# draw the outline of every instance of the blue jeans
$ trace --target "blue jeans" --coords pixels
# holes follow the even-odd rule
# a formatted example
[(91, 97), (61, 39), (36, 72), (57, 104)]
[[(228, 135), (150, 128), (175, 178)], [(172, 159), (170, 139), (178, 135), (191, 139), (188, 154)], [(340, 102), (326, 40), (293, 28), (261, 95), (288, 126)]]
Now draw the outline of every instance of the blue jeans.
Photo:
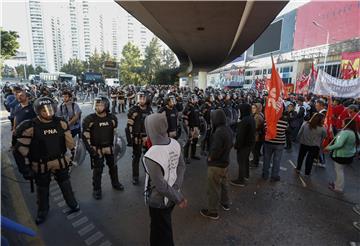
[(272, 166), (271, 177), (275, 178), (280, 177), (279, 173), (280, 169), (280, 164), (284, 146), (283, 144), (273, 144), (265, 142), (264, 145), (264, 154), (263, 173), (263, 177), (268, 179), (269, 175), (269, 170), (271, 161), (272, 159)]

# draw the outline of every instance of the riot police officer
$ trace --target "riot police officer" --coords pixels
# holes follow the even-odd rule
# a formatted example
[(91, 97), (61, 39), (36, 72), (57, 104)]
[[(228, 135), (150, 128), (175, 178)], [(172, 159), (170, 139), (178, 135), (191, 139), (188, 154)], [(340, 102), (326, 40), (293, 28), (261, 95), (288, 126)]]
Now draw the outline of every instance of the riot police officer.
[(147, 137), (144, 124), (145, 118), (153, 112), (148, 98), (146, 92), (142, 91), (137, 93), (136, 99), (138, 103), (131, 108), (128, 113), (128, 118), (127, 127), (129, 131), (131, 137), (133, 149), (132, 162), (132, 168), (133, 184), (138, 186), (139, 180), (139, 163), (143, 148), (145, 148), (146, 144)]
[(95, 98), (94, 105), (95, 113), (88, 115), (83, 121), (83, 132), (82, 136), (85, 146), (91, 157), (91, 166), (93, 170), (93, 197), (98, 200), (102, 198), (101, 181), (105, 158), (106, 163), (109, 168), (109, 173), (113, 189), (122, 190), (124, 189), (123, 185), (119, 182), (118, 175), (118, 169), (114, 159), (114, 151), (113, 147), (114, 141), (114, 135), (118, 124), (116, 116), (110, 113), (110, 101), (104, 96)]
[(205, 136), (201, 144), (201, 147), (202, 155), (206, 155), (206, 152), (204, 151), (209, 151), (210, 144), (211, 126), (211, 121), (210, 123), (211, 117), (211, 112), (216, 109), (214, 103), (214, 95), (212, 94), (207, 94), (205, 97), (205, 103), (202, 105), (201, 106), (200, 110), (203, 117), (207, 124), (206, 123), (207, 126)]
[(196, 146), (199, 138), (200, 130), (199, 131), (200, 123), (200, 110), (198, 104), (198, 100), (197, 96), (195, 94), (191, 95), (185, 108), (182, 114), (188, 136), (187, 141), (184, 147), (184, 156), (187, 164), (191, 163), (190, 162), (189, 155), (189, 149), (191, 146), (191, 158), (196, 160), (200, 160), (200, 157), (196, 156)]
[(125, 92), (121, 89), (119, 88), (117, 93), (118, 105), (118, 112), (121, 113), (121, 112), (124, 113), (125, 111), (125, 103), (126, 105), (125, 98)]
[(176, 107), (176, 105), (177, 103), (174, 95), (167, 95), (164, 99), (164, 101), (165, 105), (159, 109), (159, 113), (165, 112), (166, 114), (168, 125), (168, 136), (171, 138), (177, 139), (178, 138), (177, 134), (178, 122), (178, 111)]
[[(70, 209), (69, 214), (79, 210), (79, 206), (75, 198), (70, 181), (69, 170), (75, 149), (75, 144), (66, 121), (55, 116), (56, 108), (56, 104), (53, 99), (46, 97), (40, 97), (34, 103), (34, 110), (38, 117), (31, 120), (26, 120), (19, 125), (16, 130), (17, 142), (14, 152), (14, 157), (20, 171), (25, 179), (31, 180), (35, 179), (37, 190), (37, 200), (38, 208), (36, 220), (36, 224), (40, 224), (45, 221), (49, 210), (49, 187), (51, 180), (51, 175), (54, 175), (57, 182), (61, 190), (65, 200)], [(67, 149), (71, 150), (72, 157), (65, 156)]]
[[(118, 95), (117, 95), (118, 93), (116, 89), (117, 88), (111, 88), (111, 95), (110, 93), (111, 101), (111, 112), (112, 114), (116, 114), (117, 99)], [(120, 114), (120, 109), (119, 112)]]

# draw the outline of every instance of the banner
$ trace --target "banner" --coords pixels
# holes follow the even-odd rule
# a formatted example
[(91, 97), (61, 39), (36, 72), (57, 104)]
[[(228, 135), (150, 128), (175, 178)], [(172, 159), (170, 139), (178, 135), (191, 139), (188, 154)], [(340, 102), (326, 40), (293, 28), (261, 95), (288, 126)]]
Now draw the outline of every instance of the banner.
[(308, 93), (314, 93), (316, 78), (317, 80), (318, 71), (315, 70), (314, 65), (313, 63), (312, 66), (309, 79), (308, 86)]
[(308, 94), (308, 89), (309, 85), (310, 73), (307, 77), (305, 74), (302, 74), (300, 78), (296, 82), (296, 88), (295, 93), (298, 94), (304, 94), (302, 95)]
[(284, 84), (284, 88), (287, 92), (289, 94), (294, 92), (294, 84)]
[(349, 80), (346, 80), (335, 78), (319, 69), (317, 79), (315, 85), (314, 94), (327, 96), (331, 96), (345, 98), (360, 98), (360, 78), (353, 79)]
[(340, 71), (341, 75), (339, 76), (343, 79), (351, 79), (356, 78), (360, 76), (360, 52), (345, 52), (341, 54), (342, 58)]

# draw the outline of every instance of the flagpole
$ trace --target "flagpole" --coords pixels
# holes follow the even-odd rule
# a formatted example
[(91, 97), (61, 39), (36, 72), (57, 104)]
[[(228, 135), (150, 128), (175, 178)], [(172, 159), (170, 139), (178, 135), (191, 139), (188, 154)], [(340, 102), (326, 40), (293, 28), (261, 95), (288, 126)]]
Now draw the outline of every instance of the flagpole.
[[(354, 115), (354, 116), (341, 130), (341, 131), (345, 129), (355, 118), (360, 112), (360, 111), (358, 112)], [(334, 135), (334, 137), (330, 143), (324, 148), (326, 149), (328, 147), (335, 141), (336, 137)]]

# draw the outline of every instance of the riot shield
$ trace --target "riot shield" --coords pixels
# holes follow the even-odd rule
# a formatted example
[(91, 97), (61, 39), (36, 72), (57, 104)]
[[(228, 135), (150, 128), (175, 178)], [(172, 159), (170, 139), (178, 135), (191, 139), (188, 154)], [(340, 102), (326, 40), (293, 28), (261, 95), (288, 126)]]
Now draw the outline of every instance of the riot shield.
[(127, 146), (125, 141), (124, 138), (116, 134), (114, 138), (114, 155), (115, 163), (117, 163), (124, 155), (126, 151), (126, 148)]

